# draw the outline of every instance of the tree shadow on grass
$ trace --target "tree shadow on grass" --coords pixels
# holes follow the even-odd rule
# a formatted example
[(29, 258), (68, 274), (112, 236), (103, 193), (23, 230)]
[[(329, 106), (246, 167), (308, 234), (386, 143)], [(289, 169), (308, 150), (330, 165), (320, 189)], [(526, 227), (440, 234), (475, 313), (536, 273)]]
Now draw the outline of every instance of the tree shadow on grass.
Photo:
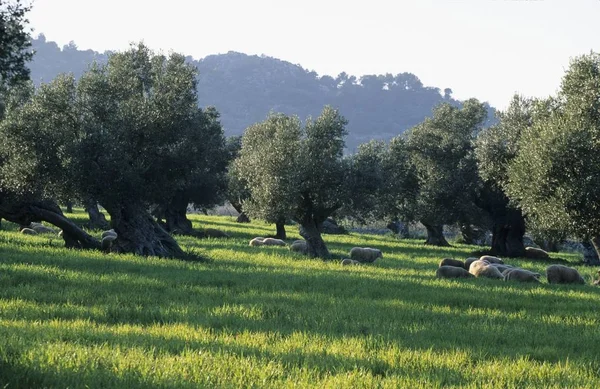
[[(489, 358), (513, 358), (529, 355), (544, 361), (597, 361), (594, 345), (600, 344), (600, 335), (597, 330), (598, 320), (589, 309), (600, 301), (600, 290), (586, 286), (522, 285), (482, 279), (449, 281), (436, 279), (431, 272), (406, 276), (389, 272), (382, 275), (353, 269), (327, 267), (303, 271), (276, 264), (259, 264), (253, 266), (233, 260), (220, 263), (189, 265), (171, 261), (126, 263), (107, 256), (102, 258), (53, 256), (48, 257), (34, 256), (26, 259), (16, 250), (5, 250), (2, 265), (10, 268), (3, 272), (1, 298), (6, 301), (16, 299), (24, 302), (22, 307), (5, 308), (0, 317), (37, 323), (52, 320), (85, 320), (104, 325), (166, 325), (178, 323), (237, 333), (247, 331), (288, 335), (299, 332), (332, 339), (375, 336), (387, 343), (418, 350), (449, 351), (464, 350), (474, 355), (485, 355)], [(9, 267), (27, 263), (25, 267)]]

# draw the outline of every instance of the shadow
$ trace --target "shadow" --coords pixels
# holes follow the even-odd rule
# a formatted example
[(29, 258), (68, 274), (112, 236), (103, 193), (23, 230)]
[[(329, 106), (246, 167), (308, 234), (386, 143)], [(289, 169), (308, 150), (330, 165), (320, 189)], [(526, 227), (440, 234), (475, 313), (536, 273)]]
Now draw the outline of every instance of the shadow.
[[(19, 357), (43, 342), (78, 342), (84, 345), (108, 344), (113, 347), (155, 349), (160, 353), (175, 355), (198, 349), (227, 353), (240, 358), (250, 357), (282, 364), (286, 367), (305, 367), (323, 375), (360, 368), (375, 376), (405, 375), (432, 376), (432, 382), (446, 375), (456, 385), (475, 379), (447, 366), (430, 364), (425, 371), (399, 365), (379, 354), (395, 348), (451, 355), (458, 351), (466, 353), (473, 362), (526, 357), (544, 362), (588, 365), (598, 361), (596, 345), (600, 343), (599, 321), (593, 309), (600, 301), (600, 289), (587, 286), (517, 284), (488, 279), (442, 280), (435, 278), (435, 269), (442, 253), (464, 253), (464, 248), (432, 250), (428, 247), (408, 245), (406, 252), (393, 249), (395, 257), (383, 259), (372, 266), (343, 267), (290, 253), (286, 247), (253, 248), (238, 239), (190, 245), (209, 255), (212, 250), (229, 250), (241, 257), (221, 258), (209, 263), (195, 263), (100, 254), (81, 256), (79, 252), (65, 249), (30, 253), (8, 245), (2, 247), (0, 300), (3, 304), (0, 326), (4, 339), (31, 339), (22, 348), (0, 352), (7, 379), (22, 370), (32, 375), (29, 387), (54, 386), (47, 382), (76, 382), (71, 370), (57, 371), (50, 367), (26, 367), (19, 364)], [(346, 342), (351, 340), (376, 353), (369, 358), (311, 351), (309, 343), (294, 352), (222, 341), (227, 334), (264, 334), (272, 344), (300, 333), (316, 343)], [(201, 340), (176, 332), (161, 335), (144, 333), (149, 327), (178, 325), (209, 330), (214, 336)], [(83, 321), (89, 324), (82, 331), (68, 326), (50, 331), (44, 331), (53, 319), (62, 322)], [(140, 377), (116, 378), (110, 386), (130, 383), (149, 384)], [(264, 254), (266, 250), (276, 257), (274, 261), (254, 261), (254, 254)], [(332, 252), (348, 250), (351, 244), (331, 242)], [(99, 381), (113, 376), (108, 367), (103, 367)], [(111, 326), (128, 327), (135, 333), (122, 334)], [(410, 259), (417, 256), (426, 258), (418, 263)], [(84, 372), (80, 379), (93, 380)]]

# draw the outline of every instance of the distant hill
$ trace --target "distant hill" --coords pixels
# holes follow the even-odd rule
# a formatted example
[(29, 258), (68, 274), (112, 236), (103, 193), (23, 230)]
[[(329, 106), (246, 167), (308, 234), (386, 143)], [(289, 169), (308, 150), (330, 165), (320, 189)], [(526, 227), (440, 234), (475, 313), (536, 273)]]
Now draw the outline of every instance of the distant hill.
[[(270, 110), (297, 115), (303, 120), (310, 116), (316, 117), (326, 104), (334, 106), (349, 120), (347, 146), (352, 151), (359, 144), (372, 139), (388, 139), (417, 124), (430, 115), (433, 107), (442, 102), (460, 105), (460, 101), (453, 99), (449, 88), (441, 92), (439, 88), (424, 86), (416, 75), (409, 73), (378, 75), (364, 75), (359, 78), (343, 73), (334, 78), (326, 75), (321, 76), (298, 65), (267, 56), (252, 56), (236, 52), (208, 56), (198, 61), (189, 56), (187, 60), (198, 68), (198, 95), (201, 106), (214, 105), (221, 114), (221, 120), (227, 135), (240, 135), (248, 126), (265, 118)], [(54, 42), (48, 41), (41, 35), (32, 42), (36, 54), (30, 66), (32, 78), (36, 84), (50, 81), (60, 73), (71, 72), (78, 78), (93, 61), (105, 62), (110, 52), (100, 53), (90, 50), (80, 51), (73, 42), (61, 48)], [(490, 124), (493, 119), (494, 110), (490, 107)]]

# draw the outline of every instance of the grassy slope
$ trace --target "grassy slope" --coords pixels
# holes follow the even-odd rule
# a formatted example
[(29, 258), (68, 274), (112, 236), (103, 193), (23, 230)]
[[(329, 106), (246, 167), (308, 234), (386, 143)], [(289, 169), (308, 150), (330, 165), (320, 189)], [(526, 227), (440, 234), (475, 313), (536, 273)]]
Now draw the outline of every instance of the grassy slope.
[[(442, 256), (465, 258), (474, 247), (460, 246), (444, 249), (426, 248), (416, 241), (397, 241), (390, 237), (362, 235), (325, 236), (332, 252), (341, 258), (353, 245), (382, 248), (385, 257), (370, 266), (342, 267), (339, 263), (310, 260), (279, 247), (257, 248), (247, 246), (248, 239), (273, 233), (272, 227), (261, 224), (241, 225), (228, 218), (193, 216), (196, 226), (219, 228), (233, 234), (233, 239), (179, 239), (183, 246), (211, 258), (209, 262), (193, 264), (173, 261), (61, 249), (61, 241), (51, 236), (21, 236), (5, 221), (0, 236), (0, 387), (150, 387), (276, 387), (291, 386), (332, 387), (485, 386), (508, 387), (600, 387), (600, 289), (589, 286), (526, 285), (479, 279), (452, 281), (435, 279), (435, 269)], [(542, 272), (547, 264), (516, 260), (508, 262)], [(581, 267), (580, 271), (589, 281), (595, 269)]]

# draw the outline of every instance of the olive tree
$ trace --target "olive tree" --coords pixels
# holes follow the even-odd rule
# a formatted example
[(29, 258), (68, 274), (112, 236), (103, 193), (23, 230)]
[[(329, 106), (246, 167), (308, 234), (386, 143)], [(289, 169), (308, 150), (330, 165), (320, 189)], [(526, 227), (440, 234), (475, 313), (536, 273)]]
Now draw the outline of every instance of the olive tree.
[(409, 221), (415, 219), (411, 212), (416, 195), (417, 184), (414, 169), (411, 165), (405, 139), (401, 136), (396, 136), (387, 144), (381, 141), (374, 140), (359, 146), (357, 152), (348, 158), (349, 170), (347, 182), (348, 199), (341, 211), (342, 215), (355, 219), (361, 222), (383, 219), (393, 221), (402, 220)]
[(444, 103), (434, 109), (433, 116), (410, 130), (407, 135), (407, 146), (411, 163), (416, 171), (417, 191), (411, 210), (412, 216), (426, 227), (428, 236), (426, 244), (445, 246), (449, 245), (443, 234), (443, 225), (470, 221), (468, 216), (475, 210), (474, 200), (478, 178), (477, 169), (473, 152), (473, 140), (487, 117), (486, 107), (474, 99), (469, 99), (460, 108)]
[(302, 132), (302, 126), (300, 121), (297, 117), (271, 113), (265, 121), (252, 125), (246, 130), (242, 139), (242, 146), (233, 168), (233, 176), (240, 182), (244, 182), (251, 195), (243, 202), (243, 208), (251, 217), (261, 219), (276, 224), (278, 238), (286, 239), (284, 221), (292, 215), (292, 211), (297, 201), (299, 180), (300, 139)]
[(31, 37), (25, 26), (27, 23), (26, 14), (30, 11), (31, 6), (26, 5), (20, 0), (6, 1), (8, 0), (0, 0), (0, 85), (4, 85), (8, 84), (12, 85), (29, 80), (29, 76), (30, 72), (26, 64), (33, 56), (31, 49)]
[[(479, 172), (484, 184), (481, 188), (478, 205), (489, 213), (493, 223), (492, 232), (492, 252), (498, 255), (512, 257), (525, 256), (525, 250), (523, 239), (526, 228), (526, 221), (522, 212), (518, 205), (510, 201), (506, 191), (509, 182), (508, 168), (520, 152), (521, 137), (525, 131), (530, 129), (534, 122), (547, 114), (552, 107), (552, 101), (527, 98), (515, 94), (506, 111), (496, 113), (499, 120), (497, 124), (482, 131), (476, 141), (476, 154)], [(528, 218), (531, 226), (537, 225), (532, 215)]]
[(199, 131), (206, 119), (197, 104), (195, 68), (185, 63), (185, 58), (180, 54), (158, 55), (141, 44), (127, 51), (111, 55), (107, 64), (92, 66), (77, 83), (72, 76), (64, 75), (45, 85), (22, 108), (9, 111), (1, 129), (4, 138), (2, 176), (3, 182), (13, 190), (20, 192), (38, 192), (49, 198), (55, 198), (67, 188), (81, 199), (93, 198), (105, 208), (111, 217), (111, 225), (119, 235), (114, 247), (118, 251), (169, 257), (186, 257), (176, 242), (153, 218), (148, 211), (150, 205), (186, 187), (198, 168), (198, 159), (192, 155), (202, 147), (203, 131)]
[(164, 219), (164, 226), (168, 232), (189, 235), (197, 235), (193, 230), (191, 221), (187, 219), (187, 210), (189, 203), (198, 208), (207, 208), (224, 203), (227, 187), (226, 169), (228, 160), (228, 155), (225, 145), (225, 140), (219, 118), (219, 114), (212, 106), (204, 110), (199, 110), (197, 114), (198, 118), (191, 138), (187, 139), (190, 149), (180, 156), (189, 160), (180, 162), (193, 167), (188, 173), (187, 177), (180, 187), (170, 192), (166, 192), (167, 198), (156, 198), (157, 205), (154, 212), (160, 220)]
[(537, 224), (547, 229), (565, 228), (571, 233), (586, 239), (591, 239), (597, 251), (600, 251), (600, 187), (597, 182), (600, 175), (600, 77), (600, 54), (592, 53), (573, 59), (564, 76), (555, 103), (529, 127), (524, 130), (519, 142), (518, 154), (508, 168), (508, 182), (506, 189), (510, 198), (516, 201), (527, 217), (531, 216), (535, 218)]
[(247, 223), (251, 221), (243, 208), (243, 204), (250, 196), (246, 181), (241, 176), (235, 169), (234, 161), (238, 158), (242, 145), (242, 136), (231, 136), (226, 139), (226, 147), (228, 154), (228, 161), (226, 180), (227, 178), (227, 191), (226, 195), (227, 199), (232, 206), (239, 214), (236, 221), (240, 223)]
[(244, 135), (240, 154), (234, 165), (238, 173), (247, 183), (251, 195), (244, 205), (250, 216), (272, 220), (289, 216), (300, 224), (300, 233), (307, 241), (309, 255), (314, 257), (329, 258), (329, 253), (321, 235), (321, 228), (324, 221), (343, 205), (347, 194), (345, 185), (347, 166), (343, 159), (343, 152), (346, 120), (333, 108), (325, 107), (319, 117), (313, 120), (309, 118), (303, 127), (297, 117), (292, 117), (281, 114), (272, 114), (263, 122), (250, 127)]

